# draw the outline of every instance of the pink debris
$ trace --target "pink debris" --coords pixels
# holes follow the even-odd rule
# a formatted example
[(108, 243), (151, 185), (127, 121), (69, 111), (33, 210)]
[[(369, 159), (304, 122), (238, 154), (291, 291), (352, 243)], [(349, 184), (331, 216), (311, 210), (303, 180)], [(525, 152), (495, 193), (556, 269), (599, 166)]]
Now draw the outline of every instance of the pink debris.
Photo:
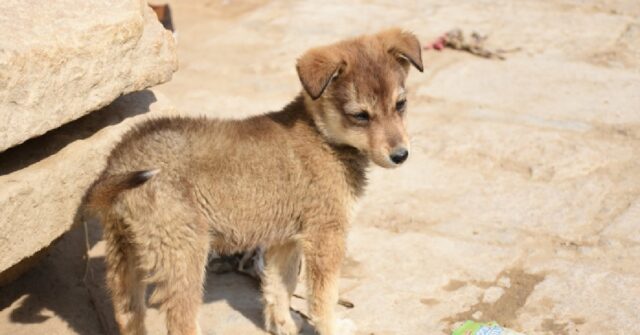
[(424, 47), (424, 49), (432, 49), (440, 51), (441, 50), (445, 48), (446, 39), (446, 35), (442, 35), (432, 42)]

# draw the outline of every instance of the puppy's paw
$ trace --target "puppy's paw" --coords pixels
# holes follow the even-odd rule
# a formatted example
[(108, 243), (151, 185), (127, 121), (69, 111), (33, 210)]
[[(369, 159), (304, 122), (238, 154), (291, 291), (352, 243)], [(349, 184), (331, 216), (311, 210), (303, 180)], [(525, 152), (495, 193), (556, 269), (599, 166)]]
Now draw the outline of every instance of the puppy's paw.
[(278, 315), (275, 313), (266, 313), (266, 330), (272, 334), (277, 335), (295, 335), (299, 334), (300, 328), (293, 319), (289, 313)]
[(271, 334), (276, 335), (295, 335), (299, 334), (299, 329), (293, 321), (289, 322), (285, 322), (280, 324), (272, 324), (272, 326), (267, 329)]
[(343, 318), (342, 319), (338, 319), (336, 323), (336, 335), (355, 335), (357, 330), (357, 326), (356, 325), (351, 319)]

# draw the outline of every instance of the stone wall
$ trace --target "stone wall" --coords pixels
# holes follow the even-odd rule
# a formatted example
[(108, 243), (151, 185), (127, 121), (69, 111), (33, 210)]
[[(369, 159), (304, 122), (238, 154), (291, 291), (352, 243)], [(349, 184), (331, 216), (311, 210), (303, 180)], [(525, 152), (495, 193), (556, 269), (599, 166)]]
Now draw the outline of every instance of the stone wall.
[(44, 3), (18, 0), (5, 0), (0, 3), (0, 62), (0, 151), (101, 108), (122, 94), (142, 89), (169, 80), (177, 67), (174, 42), (170, 33), (159, 24), (153, 12), (145, 3), (138, 0), (83, 1), (79, 0), (63, 0)]
[[(15, 265), (46, 247), (73, 225), (78, 206), (85, 190), (104, 167), (106, 156), (123, 131), (148, 116), (173, 111), (165, 99), (143, 89), (168, 81), (177, 67), (175, 42), (170, 32), (165, 30), (145, 2), (136, 0), (86, 1), (76, 0), (61, 0), (45, 4), (18, 0), (0, 1), (0, 148), (0, 272), (23, 267)], [(17, 271), (5, 271), (14, 275)]]

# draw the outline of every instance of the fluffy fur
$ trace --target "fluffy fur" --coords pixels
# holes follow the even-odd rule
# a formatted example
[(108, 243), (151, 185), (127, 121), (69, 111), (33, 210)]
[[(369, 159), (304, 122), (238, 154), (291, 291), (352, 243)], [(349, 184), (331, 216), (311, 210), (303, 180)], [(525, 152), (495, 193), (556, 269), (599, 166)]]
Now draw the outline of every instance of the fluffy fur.
[(409, 149), (405, 125), (405, 80), (410, 64), (422, 70), (419, 42), (414, 35), (395, 29), (310, 50), (298, 60), (297, 69), (304, 90), (295, 100), (281, 111), (241, 120), (217, 120), (205, 118), (165, 118), (149, 121), (130, 131), (110, 154), (106, 170), (88, 191), (86, 209), (102, 221), (107, 245), (107, 282), (111, 292), (117, 321), (122, 334), (144, 334), (145, 289), (148, 284), (156, 285), (150, 301), (165, 311), (169, 334), (200, 334), (196, 316), (201, 302), (207, 256), (210, 251), (226, 254), (264, 247), (266, 268), (263, 284), (265, 328), (275, 334), (298, 334), (289, 310), (290, 299), (297, 282), (300, 258), (304, 257), (308, 284), (310, 313), (317, 332), (322, 335), (338, 335), (333, 309), (338, 297), (338, 281), (352, 205), (362, 194), (366, 183), (365, 172), (370, 160), (383, 167), (398, 166), (390, 157), (396, 152)]

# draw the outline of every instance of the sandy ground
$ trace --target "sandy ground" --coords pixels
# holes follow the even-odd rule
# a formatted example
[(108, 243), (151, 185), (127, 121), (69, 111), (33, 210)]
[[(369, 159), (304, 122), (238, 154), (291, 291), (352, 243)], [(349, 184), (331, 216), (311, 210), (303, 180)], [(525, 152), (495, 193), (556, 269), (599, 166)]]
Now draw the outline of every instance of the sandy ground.
[[(454, 27), (489, 34), (488, 46), (507, 49), (521, 48), (503, 61), (482, 59), (459, 51), (424, 52), (425, 73), (412, 72), (409, 82), (411, 155), (404, 167), (392, 171), (372, 168), (370, 185), (351, 230), (348, 255), (341, 283), (341, 295), (355, 304), (353, 309), (338, 307), (339, 315), (356, 321), (360, 334), (448, 334), (457, 322), (468, 319), (494, 320), (526, 334), (636, 334), (640, 323), (640, 53), (640, 2), (631, 0), (475, 1), (380, 1), (376, 2), (308, 1), (292, 2), (176, 1), (172, 4), (179, 35), (180, 70), (171, 82), (155, 89), (169, 97), (178, 109), (189, 113), (236, 118), (281, 108), (301, 89), (294, 70), (295, 59), (307, 48), (345, 37), (397, 25), (414, 31), (425, 42)], [(102, 334), (98, 314), (109, 305), (100, 285), (103, 276), (99, 228), (91, 227), (93, 277), (83, 286), (83, 232), (77, 229), (62, 237), (45, 260), (16, 283), (0, 289), (0, 334)], [(201, 318), (203, 334), (263, 334), (258, 288), (250, 279), (236, 275), (209, 275)], [(155, 334), (163, 327), (153, 310), (148, 324)], [(88, 290), (96, 297), (92, 305)]]

